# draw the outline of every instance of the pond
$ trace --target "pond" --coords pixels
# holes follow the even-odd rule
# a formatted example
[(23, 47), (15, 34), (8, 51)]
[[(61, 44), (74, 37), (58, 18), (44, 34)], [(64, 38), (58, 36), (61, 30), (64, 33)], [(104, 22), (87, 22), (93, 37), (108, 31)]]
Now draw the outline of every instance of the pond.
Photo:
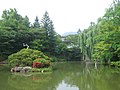
[(108, 66), (99, 65), (95, 67), (95, 66), (88, 63), (78, 62), (66, 62), (64, 63), (55, 63), (54, 65), (54, 69), (52, 72), (42, 73), (11, 73), (7, 71), (4, 71), (0, 69), (0, 90), (120, 90), (120, 72), (117, 68), (113, 68)]

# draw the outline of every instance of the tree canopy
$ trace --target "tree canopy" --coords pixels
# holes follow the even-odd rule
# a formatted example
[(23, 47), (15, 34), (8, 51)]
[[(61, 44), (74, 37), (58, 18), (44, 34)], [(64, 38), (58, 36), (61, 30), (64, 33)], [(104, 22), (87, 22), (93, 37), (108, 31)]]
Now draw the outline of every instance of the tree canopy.
[(102, 62), (119, 61), (120, 59), (120, 29), (120, 1), (114, 1), (111, 5), (106, 11), (106, 12), (103, 17), (99, 18), (97, 23), (96, 24), (92, 22), (88, 29), (86, 29), (82, 32), (79, 33), (80, 44), (81, 52), (82, 50), (83, 59), (96, 60), (100, 60)]
[(53, 57), (61, 57), (67, 60), (70, 60), (74, 56), (73, 60), (75, 59), (96, 61), (107, 62), (107, 63), (113, 61), (120, 61), (120, 1), (118, 0), (114, 0), (110, 7), (107, 9), (103, 17), (98, 18), (98, 19), (97, 23), (91, 22), (89, 27), (87, 29), (81, 30), (79, 29), (76, 35), (69, 35), (64, 37), (65, 40), (63, 42), (60, 35), (56, 33), (53, 22), (50, 18), (50, 17), (47, 10), (40, 21), (37, 15), (35, 19), (34, 23), (30, 23), (28, 17), (26, 16), (24, 17), (19, 14), (18, 13), (16, 9), (4, 10), (2, 16), (0, 20), (0, 60), (5, 58), (6, 60), (9, 55), (10, 55), (19, 51), (24, 48), (22, 43), (28, 44), (30, 47), (32, 49), (41, 51)]

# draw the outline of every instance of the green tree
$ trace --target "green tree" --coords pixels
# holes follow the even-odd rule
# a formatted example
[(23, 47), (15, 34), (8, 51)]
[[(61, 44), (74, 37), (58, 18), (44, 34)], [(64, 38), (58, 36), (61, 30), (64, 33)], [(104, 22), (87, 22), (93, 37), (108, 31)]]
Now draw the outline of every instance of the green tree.
[(57, 33), (55, 32), (53, 23), (49, 16), (48, 12), (46, 11), (44, 15), (43, 16), (42, 21), (41, 19), (42, 25), (42, 27), (45, 28), (46, 39), (45, 42), (46, 40), (46, 45), (47, 51), (51, 51), (50, 52), (52, 51), (53, 55), (55, 53), (56, 43), (56, 39)]
[(26, 15), (24, 19), (20, 14), (18, 14), (16, 9), (14, 8), (15, 9), (5, 10), (4, 9), (2, 16), (2, 20), (0, 21), (2, 21), (1, 25), (3, 26), (0, 26), (4, 29), (14, 30), (17, 31), (21, 29), (24, 29), (29, 28), (29, 24), (30, 24), (29, 20), (27, 16)]
[(79, 43), (80, 43), (79, 45), (81, 49), (83, 57), (83, 58), (88, 56), (90, 58), (88, 59), (97, 60), (99, 59), (102, 62), (119, 61), (120, 59), (120, 39), (119, 41), (120, 35), (120, 12), (119, 14), (120, 10), (120, 2), (119, 0), (117, 1), (115, 0), (111, 6), (106, 11), (106, 12), (102, 18), (99, 18), (97, 24), (91, 23), (92, 24), (88, 27), (89, 28), (85, 30), (81, 33), (80, 31), (79, 36)]
[(4, 10), (2, 15), (2, 19), (0, 21), (0, 53), (2, 56), (7, 58), (7, 56), (13, 53), (18, 51), (22, 48), (23, 48), (22, 44), (23, 42), (27, 42), (31, 40), (29, 38), (30, 36), (28, 31), (29, 27), (29, 23), (30, 24), (29, 20), (27, 16), (24, 17), (26, 18), (23, 17), (19, 14), (18, 14), (16, 9), (11, 9), (9, 10)]
[(36, 28), (40, 28), (40, 25), (38, 17), (36, 16), (35, 22), (33, 23), (33, 27)]

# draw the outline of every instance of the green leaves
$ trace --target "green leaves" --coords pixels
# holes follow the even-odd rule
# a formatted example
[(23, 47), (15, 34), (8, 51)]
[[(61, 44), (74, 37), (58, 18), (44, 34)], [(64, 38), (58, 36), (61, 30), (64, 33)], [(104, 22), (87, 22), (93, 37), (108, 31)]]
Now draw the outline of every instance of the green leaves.
[(42, 27), (45, 28), (45, 37), (46, 35), (45, 39), (46, 43), (45, 42), (46, 50), (47, 51), (48, 51), (52, 53), (53, 55), (55, 52), (55, 51), (57, 44), (57, 38), (56, 40), (57, 36), (57, 33), (55, 32), (53, 23), (49, 16), (48, 12), (46, 11), (44, 15), (43, 16), (42, 21), (41, 19)]
[(33, 24), (33, 28), (40, 28), (40, 25), (38, 17), (36, 16), (35, 22)]
[(31, 66), (34, 60), (39, 60), (37, 59), (41, 58), (41, 60), (45, 61), (44, 60), (46, 61), (47, 59), (50, 63), (51, 60), (52, 59), (42, 53), (41, 51), (29, 49), (23, 49), (18, 52), (13, 54), (8, 57), (8, 61), (9, 65), (13, 67), (14, 66), (18, 65), (23, 66), (27, 66), (25, 65)]
[(25, 29), (29, 28), (30, 23), (28, 18), (26, 15), (25, 18), (23, 17), (19, 14), (18, 14), (16, 9), (11, 9), (9, 10), (4, 10), (2, 15), (2, 19), (1, 22), (3, 23), (0, 24), (1, 28), (5, 29), (3, 28), (17, 31), (20, 29)]
[(91, 56), (92, 54), (92, 59), (95, 60), (101, 59), (99, 60), (103, 61), (102, 60), (106, 62), (106, 60), (109, 61), (117, 61), (115, 60), (119, 61), (120, 59), (120, 53), (119, 49), (120, 41), (120, 12), (119, 14), (120, 10), (120, 1), (115, 1), (117, 2), (112, 2), (114, 3), (110, 6), (111, 7), (107, 9), (105, 15), (101, 18), (98, 20), (97, 24), (92, 24), (94, 25), (89, 26), (89, 28), (85, 30), (81, 33), (79, 34), (81, 42), (80, 43), (80, 47), (82, 51), (83, 57), (86, 56), (88, 56), (91, 60)]

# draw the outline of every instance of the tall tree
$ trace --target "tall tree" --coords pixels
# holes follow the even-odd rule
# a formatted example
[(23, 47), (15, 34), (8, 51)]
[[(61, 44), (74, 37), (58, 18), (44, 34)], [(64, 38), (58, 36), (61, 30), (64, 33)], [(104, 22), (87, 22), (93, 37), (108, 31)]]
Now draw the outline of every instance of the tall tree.
[(107, 9), (105, 15), (101, 18), (99, 18), (97, 24), (93, 24), (92, 22), (89, 28), (85, 30), (80, 34), (79, 35), (81, 39), (79, 40), (82, 40), (82, 43), (80, 43), (80, 47), (82, 51), (83, 56), (87, 55), (91, 60), (92, 57), (92, 60), (98, 60), (98, 59), (104, 62), (117, 61), (119, 61), (120, 59), (120, 29), (120, 1), (118, 0), (114, 0), (113, 4)]
[(41, 21), (42, 27), (45, 28), (46, 33), (46, 37), (47, 39), (49, 34), (50, 28), (50, 23), (51, 21), (48, 13), (47, 10), (43, 16), (42, 20)]
[(18, 14), (16, 9), (11, 9), (9, 10), (4, 10), (2, 16), (2, 20), (0, 21), (2, 21), (1, 25), (3, 25), (0, 27), (7, 29), (9, 29), (17, 31), (21, 29), (24, 29), (29, 28), (30, 23), (28, 17), (26, 16), (25, 18), (23, 17), (19, 14)]
[(35, 22), (33, 24), (34, 29), (35, 28), (39, 28), (40, 26), (39, 20), (37, 16), (36, 17)]
[(23, 42), (27, 42), (30, 41), (30, 37), (29, 39), (30, 36), (28, 31), (30, 22), (29, 21), (28, 17), (27, 16), (23, 17), (19, 14), (18, 14), (16, 9), (11, 9), (9, 10), (4, 10), (2, 15), (2, 19), (0, 21), (0, 54), (6, 56), (10, 55), (12, 53), (16, 52), (22, 48), (22, 44)]
[(41, 19), (42, 27), (45, 28), (46, 40), (46, 47), (48, 51), (52, 51), (54, 53), (55, 52), (56, 44), (56, 37), (57, 35), (54, 29), (54, 26), (52, 21), (49, 16), (48, 12), (47, 13), (47, 10), (43, 16), (42, 21)]

